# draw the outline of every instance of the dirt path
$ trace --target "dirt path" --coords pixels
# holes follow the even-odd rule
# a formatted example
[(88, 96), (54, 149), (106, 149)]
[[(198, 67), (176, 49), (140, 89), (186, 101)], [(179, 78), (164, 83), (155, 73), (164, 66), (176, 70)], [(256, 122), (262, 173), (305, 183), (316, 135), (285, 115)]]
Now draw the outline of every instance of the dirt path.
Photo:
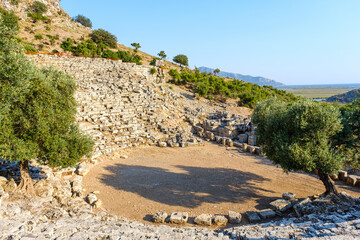
[[(241, 212), (264, 209), (268, 208), (270, 202), (279, 198), (285, 192), (293, 192), (300, 198), (324, 192), (324, 188), (321, 182), (313, 176), (299, 173), (293, 173), (285, 174), (282, 169), (274, 166), (267, 159), (240, 152), (234, 148), (229, 148), (209, 143), (202, 147), (174, 148), (140, 147), (131, 151), (128, 159), (117, 159), (104, 161), (91, 170), (84, 180), (85, 192), (100, 191), (99, 197), (103, 202), (103, 207), (110, 212), (133, 220), (149, 222), (151, 220), (150, 216), (159, 211), (165, 211), (169, 213), (177, 211), (186, 211), (193, 217), (201, 213), (226, 214), (230, 210)], [(360, 197), (360, 188), (351, 188), (338, 183), (339, 191), (345, 190), (354, 197)]]

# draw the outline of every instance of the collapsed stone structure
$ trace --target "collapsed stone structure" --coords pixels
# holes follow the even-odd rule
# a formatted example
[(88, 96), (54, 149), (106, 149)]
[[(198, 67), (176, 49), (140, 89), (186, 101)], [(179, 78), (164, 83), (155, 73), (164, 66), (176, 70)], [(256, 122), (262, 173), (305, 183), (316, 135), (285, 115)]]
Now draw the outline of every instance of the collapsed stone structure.
[(92, 135), (96, 143), (95, 156), (122, 148), (137, 146), (141, 144), (156, 145), (162, 142), (170, 141), (175, 146), (185, 146), (190, 143), (195, 144), (201, 142), (191, 133), (189, 124), (184, 122), (185, 118), (185, 111), (179, 105), (179, 100), (182, 96), (166, 88), (161, 79), (150, 73), (151, 66), (140, 66), (133, 63), (124, 63), (120, 60), (116, 61), (107, 59), (79, 58), (65, 56), (45, 55), (29, 55), (38, 66), (52, 66), (73, 76), (78, 86), (76, 97), (79, 106), (77, 119), (82, 129)]

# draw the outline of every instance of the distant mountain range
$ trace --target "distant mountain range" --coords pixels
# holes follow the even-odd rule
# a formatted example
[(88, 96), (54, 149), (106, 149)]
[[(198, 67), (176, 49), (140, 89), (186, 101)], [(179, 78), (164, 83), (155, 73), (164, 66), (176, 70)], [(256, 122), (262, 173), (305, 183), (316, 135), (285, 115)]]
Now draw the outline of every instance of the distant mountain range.
[[(220, 71), (219, 75), (218, 73), (217, 75), (221, 77), (227, 77), (245, 81), (245, 82), (249, 82), (255, 84), (257, 84), (261, 86), (265, 85), (277, 87), (278, 86), (283, 86), (284, 84), (273, 80), (262, 77), (257, 76), (257, 77), (235, 73), (226, 72)], [(214, 69), (205, 67), (198, 67), (199, 71), (202, 72), (213, 73)]]
[(327, 102), (336, 102), (345, 103), (349, 103), (353, 102), (356, 98), (360, 97), (360, 89), (356, 89), (349, 91), (349, 92), (333, 96), (326, 99)]

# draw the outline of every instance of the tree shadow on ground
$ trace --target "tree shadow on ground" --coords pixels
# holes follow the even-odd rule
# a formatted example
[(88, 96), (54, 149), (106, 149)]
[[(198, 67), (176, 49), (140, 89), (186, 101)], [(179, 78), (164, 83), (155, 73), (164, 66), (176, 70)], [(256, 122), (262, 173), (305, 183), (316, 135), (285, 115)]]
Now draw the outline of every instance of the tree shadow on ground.
[(250, 199), (255, 199), (264, 198), (263, 193), (272, 191), (258, 187), (265, 181), (270, 180), (255, 174), (232, 169), (222, 168), (209, 168), (185, 166), (179, 165), (175, 166), (176, 172), (170, 171), (167, 169), (134, 165), (118, 164), (111, 166), (105, 168), (112, 173), (100, 176), (100, 180), (105, 184), (119, 190), (135, 193), (150, 200), (173, 206), (181, 206), (189, 208), (194, 208), (204, 203), (218, 203), (225, 202), (240, 203)]

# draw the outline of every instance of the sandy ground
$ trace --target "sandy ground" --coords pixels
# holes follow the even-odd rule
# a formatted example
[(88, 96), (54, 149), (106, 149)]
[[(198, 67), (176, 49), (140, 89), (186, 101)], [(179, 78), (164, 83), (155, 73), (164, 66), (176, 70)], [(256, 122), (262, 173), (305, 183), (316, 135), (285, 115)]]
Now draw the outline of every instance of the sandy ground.
[[(164, 211), (168, 213), (179, 211), (187, 211), (192, 218), (201, 213), (222, 214), (227, 214), (228, 210), (232, 210), (243, 213), (250, 210), (259, 210), (268, 208), (270, 202), (281, 197), (283, 192), (291, 192), (296, 193), (298, 198), (303, 198), (324, 192), (324, 188), (320, 180), (310, 174), (296, 173), (285, 174), (282, 169), (273, 165), (267, 159), (240, 152), (235, 148), (228, 148), (207, 142), (204, 147), (174, 148), (142, 147), (131, 150), (128, 159), (121, 159), (117, 157), (102, 162), (91, 170), (84, 180), (85, 192), (100, 191), (99, 197), (103, 202), (103, 207), (110, 212), (130, 219), (149, 223), (153, 214), (159, 211)], [(354, 197), (360, 197), (360, 189), (346, 186), (337, 181), (337, 186), (340, 191), (346, 191)]]

